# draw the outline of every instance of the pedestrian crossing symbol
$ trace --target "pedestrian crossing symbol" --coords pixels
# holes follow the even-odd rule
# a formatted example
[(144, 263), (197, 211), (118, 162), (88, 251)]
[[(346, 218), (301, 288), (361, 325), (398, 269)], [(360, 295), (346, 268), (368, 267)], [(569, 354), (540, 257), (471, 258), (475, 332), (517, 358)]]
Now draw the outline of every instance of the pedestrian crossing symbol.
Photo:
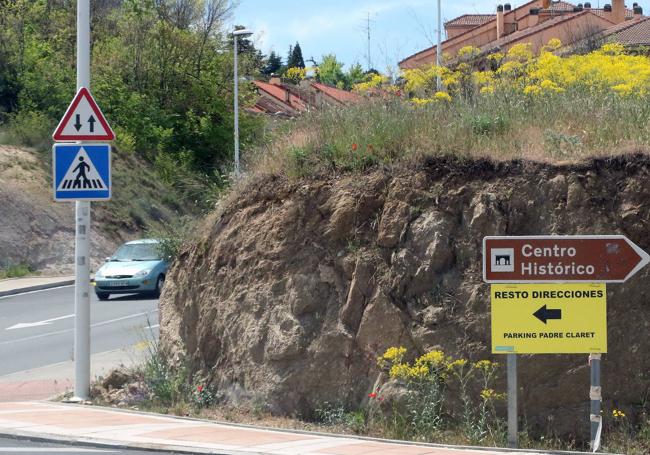
[(75, 200), (92, 201), (109, 200), (111, 196), (111, 172), (110, 145), (106, 144), (79, 145), (67, 144), (56, 144), (53, 149), (53, 167), (54, 199), (58, 201), (68, 201)]

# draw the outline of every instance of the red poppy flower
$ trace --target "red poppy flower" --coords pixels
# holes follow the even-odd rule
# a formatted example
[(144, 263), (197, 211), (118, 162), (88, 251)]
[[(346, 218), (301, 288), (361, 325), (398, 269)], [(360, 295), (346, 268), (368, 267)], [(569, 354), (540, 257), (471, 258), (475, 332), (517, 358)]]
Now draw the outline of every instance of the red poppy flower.
[(353, 151), (357, 151), (358, 147), (359, 146), (355, 143), (352, 144), (352, 149)]
[(373, 393), (375, 392), (368, 394), (368, 397), (372, 399), (378, 398), (377, 397), (377, 393)]
[(204, 386), (201, 385), (197, 386), (197, 392), (199, 392), (199, 393), (203, 391), (203, 387)]

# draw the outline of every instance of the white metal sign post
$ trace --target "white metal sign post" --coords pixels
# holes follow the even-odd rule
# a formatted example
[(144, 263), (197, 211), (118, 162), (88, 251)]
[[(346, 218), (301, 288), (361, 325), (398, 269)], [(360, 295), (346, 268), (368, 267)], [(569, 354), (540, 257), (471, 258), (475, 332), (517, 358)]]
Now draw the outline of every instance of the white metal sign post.
[(77, 94), (71, 104), (53, 135), (53, 140), (60, 143), (53, 147), (53, 178), (54, 200), (59, 201), (75, 201), (75, 308), (74, 351), (75, 371), (74, 394), (72, 401), (84, 401), (89, 399), (90, 393), (90, 253), (91, 201), (109, 200), (111, 196), (110, 144), (95, 144), (99, 141), (113, 141), (115, 136), (89, 91), (90, 83), (90, 0), (77, 0)]
[[(75, 268), (75, 329), (74, 348), (75, 370), (74, 399), (79, 400), (88, 400), (90, 396), (90, 259), (89, 255), (90, 245), (89, 239), (91, 219), (91, 203), (87, 201), (76, 201)], [(84, 88), (90, 88), (90, 0), (77, 0), (77, 90)]]

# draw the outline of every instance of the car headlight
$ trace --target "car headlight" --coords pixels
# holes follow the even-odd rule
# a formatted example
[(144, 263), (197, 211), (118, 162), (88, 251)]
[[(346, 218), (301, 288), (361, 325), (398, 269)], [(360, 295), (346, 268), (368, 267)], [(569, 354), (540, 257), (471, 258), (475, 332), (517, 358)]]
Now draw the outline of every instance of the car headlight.
[(142, 270), (134, 274), (134, 277), (138, 278), (145, 277), (149, 275), (151, 271), (150, 269), (144, 269), (146, 270)]

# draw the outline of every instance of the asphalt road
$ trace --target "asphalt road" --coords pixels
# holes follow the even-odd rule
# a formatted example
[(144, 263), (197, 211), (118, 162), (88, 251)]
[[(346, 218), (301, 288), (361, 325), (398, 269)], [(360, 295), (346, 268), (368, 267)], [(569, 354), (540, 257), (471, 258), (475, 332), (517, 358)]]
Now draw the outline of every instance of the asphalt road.
[[(0, 298), (0, 376), (12, 373), (71, 360), (73, 356), (74, 336), (74, 286), (60, 288), (23, 294), (15, 296)], [(91, 302), (91, 350), (93, 354), (124, 348), (158, 336), (158, 300), (136, 296), (113, 296), (109, 301), (99, 302), (93, 292)]]
[(158, 451), (154, 452), (107, 448), (98, 448), (89, 446), (66, 444), (67, 445), (32, 441), (20, 439), (0, 438), (0, 454), (45, 454), (67, 455), (90, 454), (120, 454), (137, 455), (170, 454), (174, 452), (166, 452)]

